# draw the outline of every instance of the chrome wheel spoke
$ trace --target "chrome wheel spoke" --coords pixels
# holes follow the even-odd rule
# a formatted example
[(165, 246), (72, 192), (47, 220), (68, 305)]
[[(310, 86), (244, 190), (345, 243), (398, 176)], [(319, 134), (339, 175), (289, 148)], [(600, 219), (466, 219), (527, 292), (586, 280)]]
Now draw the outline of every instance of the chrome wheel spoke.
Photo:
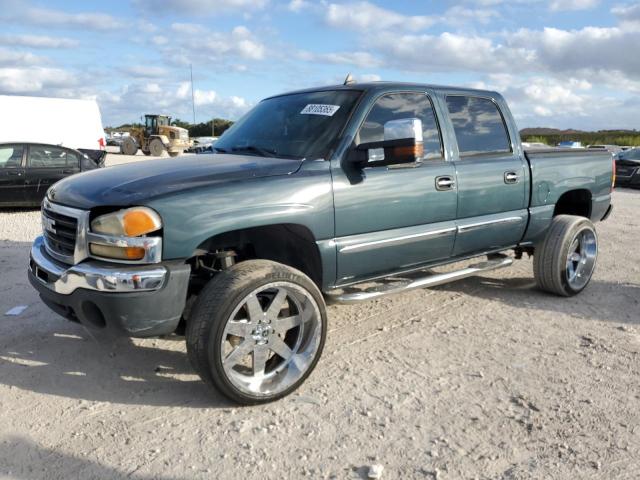
[(287, 293), (285, 289), (279, 288), (277, 293), (273, 299), (266, 312), (266, 317), (271, 320), (277, 319), (279, 313), (287, 297)]
[(296, 327), (300, 326), (302, 323), (302, 319), (300, 315), (296, 315), (277, 319), (273, 324), (274, 330), (278, 333), (284, 334), (289, 330)]
[(573, 240), (573, 241), (569, 249), (569, 252), (576, 253), (580, 244), (580, 235)]
[(293, 351), (289, 347), (281, 338), (276, 335), (274, 335), (270, 340), (269, 344), (269, 348), (282, 358), (282, 359), (287, 360), (293, 355)]
[(251, 321), (252, 322), (256, 322), (264, 317), (264, 313), (261, 306), (259, 301), (256, 295), (250, 295), (246, 300), (246, 304), (245, 302), (247, 312)]
[(570, 246), (566, 261), (566, 270), (567, 280), (570, 286), (576, 290), (584, 287), (590, 279), (595, 267), (597, 252), (597, 239), (593, 230), (585, 228), (576, 235)]
[(241, 359), (250, 353), (254, 346), (254, 342), (249, 340), (245, 340), (232, 350), (224, 359), (223, 364), (227, 366), (234, 366), (239, 363)]
[(245, 338), (251, 335), (252, 330), (253, 326), (249, 323), (247, 321), (243, 321), (231, 320), (228, 324), (226, 329), (226, 333), (232, 335)]
[(266, 363), (269, 357), (269, 350), (266, 345), (262, 346), (256, 346), (252, 353), (253, 359), (252, 365), (253, 369), (253, 374), (254, 376), (258, 375), (263, 376), (265, 372)]

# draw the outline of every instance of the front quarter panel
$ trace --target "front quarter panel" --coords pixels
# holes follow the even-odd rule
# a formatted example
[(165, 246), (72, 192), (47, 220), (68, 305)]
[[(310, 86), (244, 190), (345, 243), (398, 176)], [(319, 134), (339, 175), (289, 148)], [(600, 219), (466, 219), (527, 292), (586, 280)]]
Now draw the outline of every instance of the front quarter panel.
[(201, 243), (215, 235), (240, 229), (267, 225), (289, 223), (305, 226), (311, 231), (317, 241), (332, 239), (334, 230), (332, 190), (329, 163), (325, 161), (306, 161), (297, 173), (293, 174), (232, 182), (194, 189), (155, 199), (147, 204), (161, 215), (164, 227), (163, 260), (190, 258)]

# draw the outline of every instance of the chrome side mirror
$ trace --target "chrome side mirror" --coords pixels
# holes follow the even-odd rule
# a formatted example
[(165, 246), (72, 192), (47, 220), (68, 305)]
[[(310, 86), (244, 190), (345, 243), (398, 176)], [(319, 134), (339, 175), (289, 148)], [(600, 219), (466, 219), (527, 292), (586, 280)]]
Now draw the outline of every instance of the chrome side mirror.
[(365, 166), (386, 166), (400, 164), (413, 163), (421, 160), (424, 153), (422, 123), (420, 119), (416, 118), (406, 118), (387, 121), (384, 125), (384, 136), (382, 141), (365, 143), (357, 146), (357, 150), (367, 155), (362, 161)]

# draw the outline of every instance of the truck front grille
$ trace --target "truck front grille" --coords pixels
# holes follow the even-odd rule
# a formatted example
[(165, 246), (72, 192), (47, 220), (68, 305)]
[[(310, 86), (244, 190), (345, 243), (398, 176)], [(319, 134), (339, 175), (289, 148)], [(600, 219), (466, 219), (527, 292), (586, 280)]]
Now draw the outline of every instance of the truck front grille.
[(47, 245), (50, 250), (61, 255), (73, 257), (75, 251), (77, 232), (77, 228), (78, 222), (76, 218), (60, 214), (43, 207), (42, 213), (43, 221), (43, 233), (46, 239)]
[(45, 199), (42, 206), (41, 216), (45, 248), (50, 255), (57, 260), (70, 264), (75, 264), (87, 258), (86, 237), (86, 232), (88, 228), (89, 212), (56, 204)]

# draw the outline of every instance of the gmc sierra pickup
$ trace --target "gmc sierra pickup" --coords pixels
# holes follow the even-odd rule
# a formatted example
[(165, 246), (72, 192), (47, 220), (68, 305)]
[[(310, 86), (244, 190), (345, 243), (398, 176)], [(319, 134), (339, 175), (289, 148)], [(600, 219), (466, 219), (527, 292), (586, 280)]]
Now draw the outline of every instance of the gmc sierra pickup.
[[(262, 101), (219, 139), (212, 154), (137, 163), (74, 175), (50, 188), (42, 206), (43, 235), (35, 240), (31, 250), (29, 278), (45, 303), (56, 312), (87, 327), (137, 337), (184, 333), (190, 361), (203, 379), (237, 402), (248, 404), (272, 401), (293, 392), (313, 370), (324, 347), (327, 325), (325, 301), (356, 302), (416, 288), (429, 287), (511, 264), (524, 253), (534, 256), (534, 275), (540, 289), (562, 296), (576, 295), (587, 286), (596, 265), (598, 242), (594, 222), (606, 219), (611, 209), (613, 166), (609, 152), (574, 150), (523, 150), (513, 117), (502, 97), (496, 92), (415, 84), (371, 83), (317, 88), (278, 95)], [(432, 267), (482, 257), (445, 273), (435, 273)]]

